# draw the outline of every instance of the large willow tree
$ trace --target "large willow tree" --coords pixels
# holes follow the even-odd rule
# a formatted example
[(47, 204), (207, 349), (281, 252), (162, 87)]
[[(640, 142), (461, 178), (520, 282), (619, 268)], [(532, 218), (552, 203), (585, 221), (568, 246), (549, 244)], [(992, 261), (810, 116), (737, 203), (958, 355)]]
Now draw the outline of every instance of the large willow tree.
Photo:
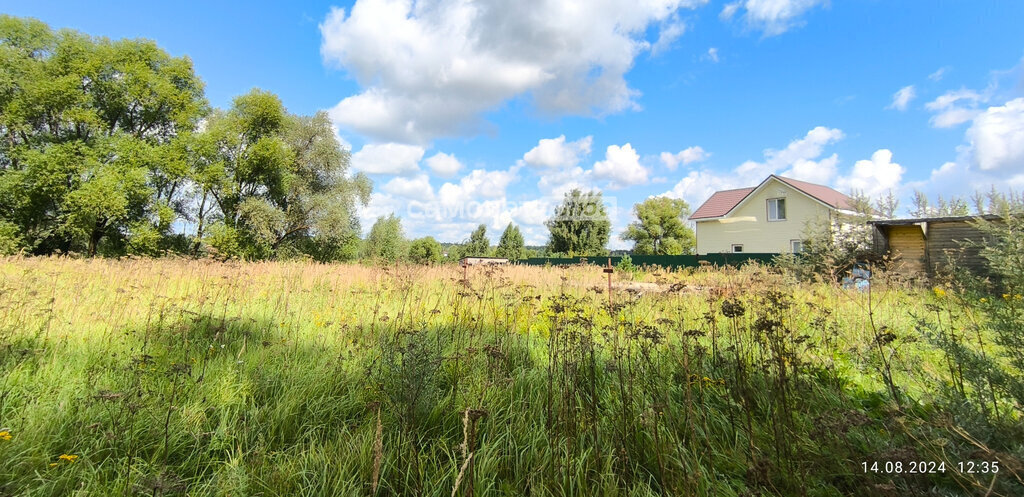
[(261, 258), (290, 253), (306, 253), (321, 261), (350, 258), (357, 256), (359, 225), (355, 210), (358, 203), (368, 203), (372, 182), (363, 174), (348, 177), (349, 153), (340, 147), (326, 113), (320, 112), (311, 117), (290, 115), (275, 95), (257, 89), (236, 98), (230, 111), (213, 113), (196, 143), (196, 176), (201, 190), (196, 216), (198, 238), (205, 238), (221, 253), (249, 258)]
[(202, 84), (187, 58), (174, 58), (147, 40), (112, 40), (91, 37), (71, 30), (55, 32), (39, 21), (0, 15), (0, 235), (7, 246), (44, 254), (56, 251), (143, 251), (155, 249), (157, 241), (170, 230), (177, 209), (181, 210), (188, 167), (179, 141), (191, 133), (207, 110)]
[(371, 185), (365, 175), (348, 176), (349, 153), (341, 148), (325, 113), (302, 117), (288, 113), (276, 95), (256, 90), (235, 99), (231, 110), (211, 112), (203, 94), (203, 86), (187, 58), (173, 58), (150, 41), (97, 39), (68, 29), (55, 32), (39, 21), (0, 15), (0, 254), (24, 250), (38, 254), (70, 251), (114, 255), (129, 253), (155, 255), (167, 250), (195, 253), (211, 248), (224, 256), (263, 258), (305, 254), (321, 261), (356, 257), (358, 250), (357, 203), (367, 203)]

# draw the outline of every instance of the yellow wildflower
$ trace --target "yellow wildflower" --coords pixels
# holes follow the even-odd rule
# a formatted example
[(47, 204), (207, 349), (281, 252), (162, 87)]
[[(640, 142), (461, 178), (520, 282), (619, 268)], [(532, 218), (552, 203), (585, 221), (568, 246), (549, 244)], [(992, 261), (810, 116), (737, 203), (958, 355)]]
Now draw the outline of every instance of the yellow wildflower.
[(981, 303), (985, 303), (987, 302), (987, 298), (982, 297), (980, 300)]
[(1017, 301), (1024, 299), (1024, 295), (1023, 297), (1021, 294), (1016, 294), (1013, 296), (1014, 300), (1019, 300)]
[(0, 440), (9, 441), (12, 439), (12, 434), (11, 436), (10, 432), (5, 430), (6, 431), (0, 431)]
[(1010, 298), (1010, 294), (1003, 294), (1002, 297), (1004, 300), (1008, 300)]
[(63, 454), (57, 458), (60, 460), (68, 461), (70, 463), (75, 463), (79, 456), (77, 455)]
[(935, 287), (934, 286), (933, 291), (936, 297), (941, 298), (945, 296), (946, 292), (943, 288), (939, 287)]

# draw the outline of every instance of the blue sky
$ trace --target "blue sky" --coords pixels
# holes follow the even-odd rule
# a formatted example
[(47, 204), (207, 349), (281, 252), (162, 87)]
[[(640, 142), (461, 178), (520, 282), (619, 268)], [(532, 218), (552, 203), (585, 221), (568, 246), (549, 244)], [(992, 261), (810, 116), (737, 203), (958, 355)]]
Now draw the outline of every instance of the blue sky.
[[(684, 198), (695, 209), (713, 190), (755, 185), (770, 172), (877, 195), (892, 189), (907, 207), (914, 188), (936, 195), (968, 195), (976, 188), (1024, 188), (1024, 81), (1022, 77), (1024, 1), (749, 0), (639, 0), (498, 2), (358, 0), (350, 2), (157, 3), (153, 2), (4, 2), (0, 11), (102, 36), (151, 38), (172, 54), (190, 56), (214, 106), (228, 107), (232, 98), (256, 86), (277, 93), (292, 113), (330, 111), (341, 139), (353, 149), (353, 168), (371, 173), (377, 193), (361, 217), (366, 229), (378, 215), (396, 212), (410, 236), (432, 235), (444, 241), (461, 241), (478, 223), (486, 223), (494, 240), (509, 221), (522, 225), (530, 243), (543, 243), (547, 236), (541, 222), (564, 191), (572, 187), (600, 188), (616, 208), (613, 218), (616, 234), (630, 221), (630, 206), (653, 194)], [(626, 246), (614, 236), (612, 247)]]

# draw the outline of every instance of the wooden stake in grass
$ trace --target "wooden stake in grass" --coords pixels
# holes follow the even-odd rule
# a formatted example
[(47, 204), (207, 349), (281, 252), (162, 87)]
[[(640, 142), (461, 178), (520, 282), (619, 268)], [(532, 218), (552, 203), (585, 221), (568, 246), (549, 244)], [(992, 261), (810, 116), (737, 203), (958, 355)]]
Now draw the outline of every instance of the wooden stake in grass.
[(607, 265), (604, 269), (603, 272), (607, 274), (607, 286), (609, 313), (612, 306), (612, 276), (613, 270), (610, 259), (609, 257), (607, 261)]
[(374, 463), (372, 477), (372, 486), (371, 493), (376, 496), (379, 480), (381, 463), (382, 461), (382, 433), (381, 410), (379, 403), (377, 404), (377, 414), (376, 431), (374, 445)]

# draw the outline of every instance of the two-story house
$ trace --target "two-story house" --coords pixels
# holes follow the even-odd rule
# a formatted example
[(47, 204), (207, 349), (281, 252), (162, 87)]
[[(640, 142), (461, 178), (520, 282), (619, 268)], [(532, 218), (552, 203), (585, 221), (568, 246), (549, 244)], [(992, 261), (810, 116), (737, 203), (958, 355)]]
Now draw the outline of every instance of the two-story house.
[(688, 218), (696, 224), (697, 255), (713, 253), (785, 253), (801, 251), (801, 237), (808, 222), (825, 219), (831, 222), (840, 214), (851, 212), (852, 201), (848, 196), (829, 187), (774, 175), (771, 175), (755, 187), (721, 191), (716, 192)]

